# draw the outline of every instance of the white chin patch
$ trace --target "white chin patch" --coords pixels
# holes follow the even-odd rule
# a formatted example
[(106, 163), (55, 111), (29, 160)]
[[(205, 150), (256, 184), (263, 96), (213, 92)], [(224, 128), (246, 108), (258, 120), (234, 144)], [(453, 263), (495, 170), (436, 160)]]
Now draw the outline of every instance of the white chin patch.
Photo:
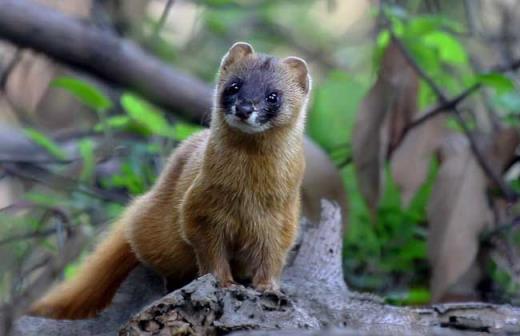
[(228, 125), (241, 131), (245, 133), (251, 134), (263, 132), (269, 128), (269, 123), (261, 124), (256, 121), (258, 117), (258, 112), (254, 111), (247, 119), (241, 119), (233, 114), (225, 114), (225, 120), (228, 124)]

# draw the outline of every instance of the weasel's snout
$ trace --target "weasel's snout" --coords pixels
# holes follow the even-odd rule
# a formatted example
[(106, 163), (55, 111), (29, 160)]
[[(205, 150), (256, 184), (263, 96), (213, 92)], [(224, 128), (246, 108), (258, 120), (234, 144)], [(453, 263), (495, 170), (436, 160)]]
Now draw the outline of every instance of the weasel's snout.
[(248, 119), (255, 109), (252, 103), (250, 102), (241, 102), (235, 105), (235, 115), (239, 118), (243, 120), (244, 120)]

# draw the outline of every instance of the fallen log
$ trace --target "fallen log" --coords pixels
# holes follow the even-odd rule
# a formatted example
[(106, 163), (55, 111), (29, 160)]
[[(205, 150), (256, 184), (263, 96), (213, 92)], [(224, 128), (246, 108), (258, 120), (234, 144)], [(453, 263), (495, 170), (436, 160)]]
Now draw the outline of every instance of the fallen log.
[(140, 269), (133, 273), (117, 295), (114, 304), (96, 319), (80, 321), (57, 321), (24, 316), (15, 323), (15, 335), (68, 335), (111, 335), (118, 331), (120, 335), (222, 335), (236, 332), (240, 335), (462, 335), (520, 334), (520, 309), (506, 305), (496, 305), (480, 303), (448, 304), (422, 308), (395, 307), (386, 304), (378, 296), (357, 293), (350, 291), (343, 280), (341, 261), (342, 250), (341, 217), (339, 208), (325, 200), (322, 205), (322, 217), (318, 227), (304, 223), (301, 236), (294, 250), (294, 254), (285, 270), (282, 281), (282, 294), (272, 293), (260, 293), (248, 287), (238, 286), (227, 289), (219, 288), (214, 276), (206, 275), (163, 297), (164, 291), (160, 280), (147, 270)]

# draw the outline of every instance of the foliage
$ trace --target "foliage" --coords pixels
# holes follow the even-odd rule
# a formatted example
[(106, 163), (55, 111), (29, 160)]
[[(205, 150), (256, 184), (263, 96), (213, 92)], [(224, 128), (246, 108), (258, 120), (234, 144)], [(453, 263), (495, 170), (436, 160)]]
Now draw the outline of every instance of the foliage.
[(354, 183), (350, 182), (354, 180), (352, 168), (347, 169), (344, 175), (350, 197), (350, 205), (349, 230), (345, 238), (344, 252), (345, 256), (344, 264), (347, 282), (356, 288), (385, 295), (391, 303), (416, 304), (427, 303), (430, 297), (427, 286), (428, 280), (428, 264), (426, 260), (426, 238), (424, 225), (426, 221), (426, 215), (425, 210), (437, 170), (436, 162), (432, 161), (428, 179), (418, 191), (408, 207), (401, 206), (401, 196), (395, 185), (387, 167), (387, 183), (382, 199), (375, 215), (367, 208)]
[(24, 134), (37, 144), (44, 148), (47, 152), (56, 158), (62, 160), (66, 159), (66, 156), (62, 149), (50, 138), (43, 133), (31, 128), (26, 128)]
[(76, 97), (80, 101), (94, 110), (99, 112), (107, 110), (111, 108), (112, 104), (111, 100), (107, 97), (98, 89), (91, 84), (83, 80), (78, 79), (76, 78), (68, 77), (60, 77), (53, 80), (52, 85), (53, 87), (65, 89)]
[[(168, 41), (165, 35), (149, 42), (147, 33), (157, 22), (147, 20), (136, 37), (155, 54), (198, 77), (212, 82), (218, 63), (218, 56), (223, 55), (230, 43), (239, 40), (248, 40), (259, 50), (276, 54), (296, 53), (311, 60), (314, 81), (307, 126), (307, 133), (325, 149), (338, 164), (351, 157), (353, 149), (350, 144), (362, 101), (376, 80), (376, 74), (382, 67), (385, 52), (391, 43), (391, 33), (399, 38), (420, 66), (442, 89), (448, 97), (455, 96), (472, 84), (481, 83), (489, 97), (490, 108), (495, 109), (501, 122), (518, 127), (520, 118), (520, 92), (512, 75), (493, 71), (477, 72), (472, 67), (472, 48), (463, 37), (468, 27), (447, 13), (422, 13), (404, 6), (384, 5), (382, 14), (385, 19), (373, 43), (370, 39), (359, 45), (349, 42), (346, 32), (317, 23), (318, 1), (261, 1), (202, 0), (194, 2), (198, 12), (190, 41), (184, 43)], [(52, 82), (53, 87), (65, 90), (94, 112), (98, 119), (93, 128), (94, 134), (116, 140), (120, 151), (110, 153), (118, 159), (108, 174), (96, 176), (96, 167), (103, 165), (96, 143), (87, 138), (78, 141), (76, 158), (81, 164), (77, 190), (67, 193), (45, 190), (28, 192), (24, 200), (39, 207), (64, 209), (73, 219), (74, 225), (86, 224), (94, 234), (97, 224), (115, 217), (122, 209), (122, 201), (102, 199), (94, 190), (110, 191), (128, 198), (142, 194), (153, 184), (161, 165), (157, 157), (163, 157), (179, 142), (199, 130), (199, 126), (174, 118), (175, 113), (166, 113), (134, 92), (123, 92), (117, 100), (86, 80), (70, 77), (59, 77)], [(425, 180), (412, 195), (410, 202), (405, 202), (389, 161), (383, 164), (382, 193), (378, 203), (372, 209), (362, 196), (352, 164), (342, 168), (342, 175), (349, 199), (349, 222), (344, 245), (344, 267), (346, 279), (352, 288), (383, 294), (388, 301), (397, 304), (424, 304), (431, 299), (429, 284), (431, 271), (427, 257), (427, 209), (440, 166), (432, 151), (422, 160), (429, 162)], [(27, 128), (25, 134), (57, 160), (69, 159), (67, 153), (50, 137), (32, 128)], [(518, 291), (518, 286), (501, 266), (491, 262), (487, 269), (505, 298)], [(437, 99), (428, 84), (421, 79), (417, 93), (418, 113), (437, 103)], [(460, 124), (448, 117), (440, 126), (461, 133)], [(19, 225), (24, 229), (45, 225), (35, 219), (42, 213), (37, 210), (29, 225)], [(466, 113), (467, 125), (472, 129), (479, 129), (478, 122), (471, 113)], [(59, 245), (54, 238), (43, 239), (47, 249), (57, 249)], [(65, 277), (73, 276), (76, 266), (71, 264), (65, 271)], [(474, 107), (476, 99), (470, 98), (467, 106)], [(381, 13), (374, 9), (373, 20), (378, 19)], [(24, 251), (29, 247), (25, 244), (15, 249)], [(62, 167), (54, 169), (59, 176)], [(1, 279), (5, 289), (7, 280)]]

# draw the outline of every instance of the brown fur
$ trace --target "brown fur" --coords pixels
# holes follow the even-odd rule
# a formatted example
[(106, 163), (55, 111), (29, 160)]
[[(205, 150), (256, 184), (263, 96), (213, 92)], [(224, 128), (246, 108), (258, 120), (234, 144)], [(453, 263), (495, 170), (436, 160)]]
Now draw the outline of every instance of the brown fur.
[[(56, 318), (82, 318), (92, 316), (108, 305), (117, 287), (139, 260), (163, 275), (171, 282), (180, 285), (202, 274), (213, 273), (223, 286), (231, 285), (237, 277), (250, 277), (254, 287), (260, 290), (276, 290), (286, 255), (296, 237), (300, 206), (300, 188), (304, 171), (303, 138), (304, 111), (310, 84), (305, 63), (295, 57), (275, 62), (282, 86), (286, 102), (270, 129), (258, 134), (247, 134), (229, 126), (224, 120), (216, 97), (210, 130), (203, 131), (191, 137), (176, 149), (154, 187), (146, 194), (138, 198), (129, 206), (109, 237), (99, 246), (74, 279), (58, 287), (32, 307), (31, 313)], [(267, 56), (256, 55), (247, 44), (235, 44), (223, 59), (215, 96), (220, 96), (222, 85), (231, 74), (258, 66), (265, 61)]]

